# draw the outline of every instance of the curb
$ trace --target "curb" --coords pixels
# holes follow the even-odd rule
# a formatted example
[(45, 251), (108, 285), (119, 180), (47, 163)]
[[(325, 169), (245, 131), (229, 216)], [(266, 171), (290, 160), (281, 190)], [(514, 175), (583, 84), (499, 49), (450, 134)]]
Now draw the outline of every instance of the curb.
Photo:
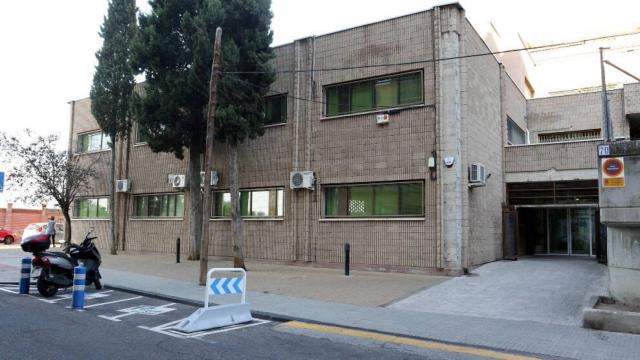
[[(528, 356), (537, 358), (541, 356), (547, 359), (563, 360), (568, 358), (548, 356), (548, 355), (525, 352), (519, 350), (498, 348), (479, 345), (472, 345), (467, 343), (446, 341), (438, 339), (414, 336), (400, 333), (387, 332), (378, 330), (359, 327), (348, 326), (339, 324), (323, 322), (311, 319), (301, 318), (266, 312), (252, 310), (251, 314), (257, 318), (282, 323), (290, 321), (297, 321), (312, 324), (322, 325), (369, 332), (405, 338), (428, 341), (451, 345), (462, 346), (494, 351), (509, 354)], [(199, 308), (203, 303), (200, 301), (162, 294), (116, 285), (105, 284), (104, 287), (110, 289), (148, 297), (160, 300), (169, 301)]]

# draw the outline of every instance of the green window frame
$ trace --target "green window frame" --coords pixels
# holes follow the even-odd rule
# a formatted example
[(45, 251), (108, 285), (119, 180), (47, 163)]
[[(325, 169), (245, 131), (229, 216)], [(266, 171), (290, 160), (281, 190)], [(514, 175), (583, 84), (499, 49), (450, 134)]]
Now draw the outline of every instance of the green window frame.
[(172, 193), (168, 194), (155, 194), (137, 195), (133, 197), (133, 218), (182, 218), (184, 215), (184, 194), (180, 193)]
[(352, 217), (424, 217), (424, 181), (410, 181), (410, 182), (388, 183), (365, 184), (326, 186), (324, 190), (325, 200), (325, 217), (329, 218)]
[(270, 96), (264, 98), (265, 104), (265, 110), (264, 125), (283, 124), (287, 122), (287, 94), (280, 94), (278, 95)]
[[(265, 189), (249, 189), (240, 191), (240, 199), (241, 217), (246, 218), (279, 218), (284, 216), (284, 188), (267, 188)], [(213, 201), (211, 215), (212, 218), (229, 218), (231, 215), (231, 201), (230, 192), (226, 191), (212, 191), (212, 197)]]
[(423, 74), (421, 70), (407, 73), (329, 86), (325, 87), (325, 113), (327, 117), (364, 112), (415, 105), (423, 103)]
[(100, 131), (96, 131), (94, 132), (78, 134), (77, 152), (80, 153), (93, 152), (98, 151), (107, 150), (111, 149), (111, 141), (109, 135), (106, 134)]
[(74, 218), (81, 219), (104, 219), (109, 217), (109, 197), (88, 197), (86, 198), (79, 198), (74, 201), (74, 213), (73, 211)]
[(148, 142), (148, 135), (145, 133), (139, 123), (136, 126), (136, 134), (135, 143), (138, 144), (144, 144)]

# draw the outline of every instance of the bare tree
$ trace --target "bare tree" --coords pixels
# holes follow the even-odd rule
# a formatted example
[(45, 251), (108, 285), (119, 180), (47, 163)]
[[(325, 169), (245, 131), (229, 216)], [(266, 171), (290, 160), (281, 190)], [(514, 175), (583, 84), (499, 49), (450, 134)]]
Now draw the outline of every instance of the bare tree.
[(0, 155), (3, 159), (12, 165), (7, 178), (9, 187), (20, 194), (17, 200), (33, 204), (41, 204), (54, 199), (58, 204), (65, 219), (65, 239), (68, 243), (71, 238), (71, 225), (70, 208), (77, 195), (87, 189), (91, 180), (96, 176), (93, 167), (94, 162), (88, 164), (81, 161), (79, 156), (71, 156), (65, 151), (56, 150), (58, 135), (38, 136), (33, 135), (31, 131), (27, 130), (25, 141), (17, 136), (10, 136), (0, 131)]

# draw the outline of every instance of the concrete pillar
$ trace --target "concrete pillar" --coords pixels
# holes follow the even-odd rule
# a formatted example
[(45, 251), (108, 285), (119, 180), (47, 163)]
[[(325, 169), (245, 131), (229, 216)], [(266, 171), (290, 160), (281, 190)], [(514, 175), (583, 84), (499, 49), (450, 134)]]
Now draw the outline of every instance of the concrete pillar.
[(608, 256), (609, 278), (609, 290), (612, 297), (620, 302), (634, 306), (640, 307), (640, 228), (612, 226), (608, 228), (607, 236)]
[[(461, 83), (461, 64), (460, 59), (443, 60), (438, 63), (440, 76), (438, 82), (440, 135), (439, 133), (441, 192), (441, 225), (442, 247), (442, 267), (448, 274), (460, 274), (462, 270), (463, 253), (462, 202), (463, 171), (461, 138), (462, 134)], [(452, 58), (460, 55), (460, 34), (461, 20), (464, 16), (458, 8), (453, 6), (439, 8), (440, 33), (435, 35), (440, 37), (439, 58)], [(453, 165), (448, 166), (443, 163), (448, 158), (453, 159)]]

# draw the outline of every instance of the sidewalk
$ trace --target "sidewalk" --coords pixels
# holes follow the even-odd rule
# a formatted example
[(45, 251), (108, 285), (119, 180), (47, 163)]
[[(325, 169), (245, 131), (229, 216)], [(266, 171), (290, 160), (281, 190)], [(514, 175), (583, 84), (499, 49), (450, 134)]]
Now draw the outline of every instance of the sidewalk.
[[(640, 352), (640, 336), (589, 330), (575, 326), (547, 324), (531, 321), (520, 321), (418, 312), (405, 310), (334, 303), (288, 296), (249, 291), (246, 297), (254, 312), (277, 317), (330, 324), (462, 344), (538, 354), (553, 357), (580, 359), (637, 359)], [(105, 283), (110, 286), (125, 288), (197, 302), (203, 301), (204, 289), (196, 283), (128, 272), (103, 269)]]

